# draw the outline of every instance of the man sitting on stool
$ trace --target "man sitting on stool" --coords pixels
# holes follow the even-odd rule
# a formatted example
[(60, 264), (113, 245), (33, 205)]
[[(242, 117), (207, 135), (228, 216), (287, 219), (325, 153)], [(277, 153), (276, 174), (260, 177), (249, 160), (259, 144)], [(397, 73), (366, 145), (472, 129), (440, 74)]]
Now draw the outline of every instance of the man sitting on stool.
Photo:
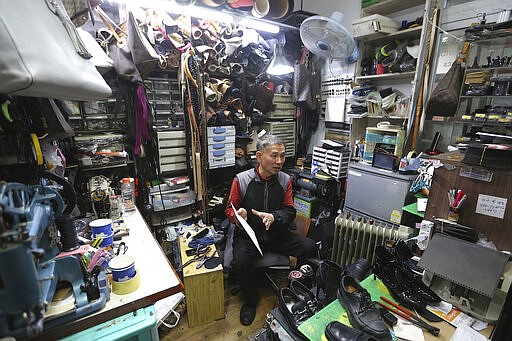
[(255, 275), (254, 262), (262, 256), (236, 219), (231, 203), (242, 218), (246, 220), (253, 229), (263, 252), (272, 252), (297, 257), (299, 261), (311, 257), (316, 257), (316, 246), (313, 240), (299, 236), (289, 230), (289, 226), (293, 221), (296, 215), (292, 195), (292, 185), (290, 176), (280, 171), (285, 161), (285, 147), (283, 142), (279, 137), (268, 134), (258, 140), (256, 155), (258, 163), (255, 168), (237, 174), (233, 180), (228, 203), (225, 210), (228, 219), (239, 228), (235, 229), (233, 244), (233, 271), (241, 288), (244, 300), (240, 313), (240, 320), (243, 325), (250, 325), (254, 320), (259, 297), (258, 291), (255, 283)]

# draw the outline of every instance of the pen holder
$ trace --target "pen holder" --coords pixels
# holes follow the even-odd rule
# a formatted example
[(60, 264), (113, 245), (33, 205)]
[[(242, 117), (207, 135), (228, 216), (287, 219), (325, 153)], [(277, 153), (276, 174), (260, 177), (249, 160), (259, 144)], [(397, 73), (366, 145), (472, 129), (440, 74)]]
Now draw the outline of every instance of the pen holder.
[(457, 222), (459, 218), (459, 210), (455, 208), (451, 207), (449, 207), (448, 217), (446, 218), (451, 221)]

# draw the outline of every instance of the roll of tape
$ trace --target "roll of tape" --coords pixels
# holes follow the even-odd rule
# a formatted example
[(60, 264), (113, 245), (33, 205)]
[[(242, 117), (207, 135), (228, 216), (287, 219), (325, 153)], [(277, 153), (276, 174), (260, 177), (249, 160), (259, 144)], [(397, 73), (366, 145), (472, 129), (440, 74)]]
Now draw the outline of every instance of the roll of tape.
[(38, 166), (44, 165), (43, 164), (43, 156), (41, 148), (38, 137), (37, 136), (35, 133), (31, 133), (30, 135), (32, 142), (33, 146), (33, 150), (36, 161)]
[(407, 161), (409, 161), (407, 162), (412, 161), (410, 160), (414, 158), (417, 157), (417, 153), (414, 151), (410, 151), (407, 155)]
[(128, 294), (138, 289), (140, 285), (140, 276), (139, 271), (136, 271), (136, 275), (131, 279), (127, 281), (120, 282), (112, 281), (112, 289), (113, 293), (119, 295), (123, 295)]

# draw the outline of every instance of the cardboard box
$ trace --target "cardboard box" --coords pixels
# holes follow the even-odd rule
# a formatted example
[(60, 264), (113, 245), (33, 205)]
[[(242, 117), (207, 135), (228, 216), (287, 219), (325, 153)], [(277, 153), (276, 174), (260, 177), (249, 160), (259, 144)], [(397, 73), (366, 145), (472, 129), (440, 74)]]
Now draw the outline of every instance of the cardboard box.
[(352, 23), (352, 28), (353, 34), (355, 38), (362, 38), (360, 37), (368, 38), (393, 33), (398, 31), (400, 24), (393, 20), (387, 17), (377, 14), (353, 20)]

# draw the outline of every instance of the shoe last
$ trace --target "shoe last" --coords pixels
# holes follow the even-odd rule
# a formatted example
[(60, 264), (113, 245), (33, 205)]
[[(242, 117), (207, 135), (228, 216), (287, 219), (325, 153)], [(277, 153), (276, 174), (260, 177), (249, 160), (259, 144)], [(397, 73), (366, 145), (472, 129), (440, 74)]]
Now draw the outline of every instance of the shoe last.
[(353, 277), (358, 281), (360, 282), (366, 278), (367, 277), (368, 277), (371, 271), (371, 264), (367, 259), (361, 258), (357, 260), (357, 261), (350, 265), (346, 266), (344, 270), (344, 274), (347, 274)]

